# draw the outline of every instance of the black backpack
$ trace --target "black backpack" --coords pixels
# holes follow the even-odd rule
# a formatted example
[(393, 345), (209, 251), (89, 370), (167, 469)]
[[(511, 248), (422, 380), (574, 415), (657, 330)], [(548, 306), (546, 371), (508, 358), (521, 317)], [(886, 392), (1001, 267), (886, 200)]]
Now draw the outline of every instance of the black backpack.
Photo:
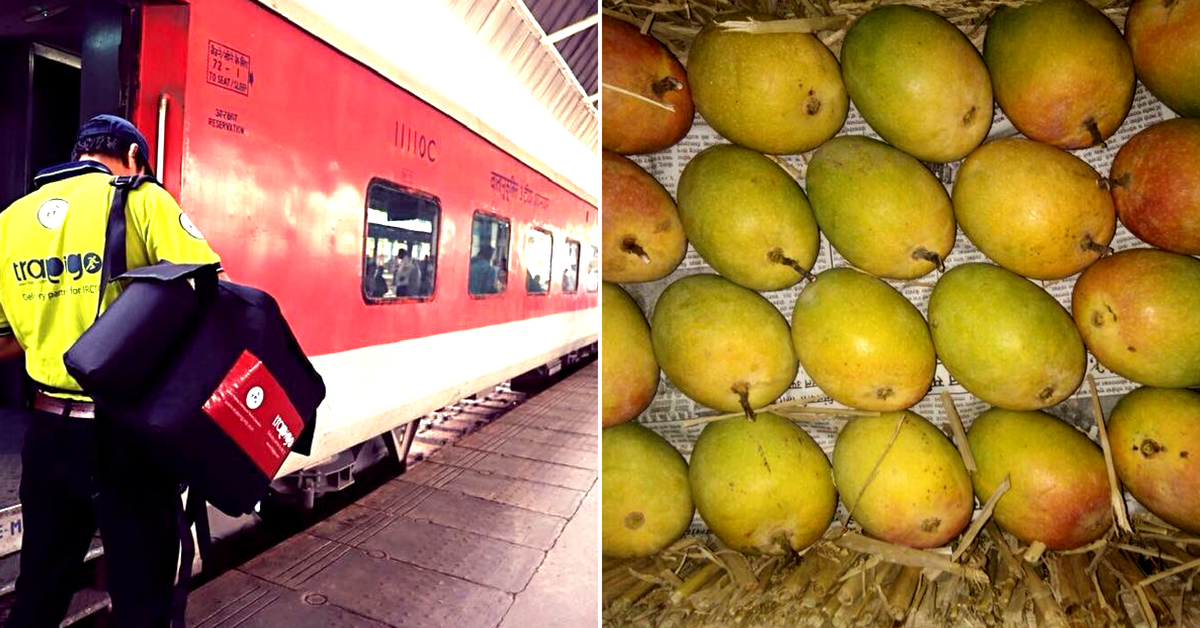
[(111, 280), (128, 280), (125, 290), (64, 355), (65, 368), (96, 403), (98, 418), (132, 434), (150, 455), (175, 472), (197, 495), (232, 517), (251, 512), (291, 451), (310, 453), (317, 408), (327, 393), (322, 379), (305, 355), (273, 298), (262, 290), (217, 279), (217, 265), (185, 265), (165, 263), (125, 271), (125, 205), (129, 192), (144, 184), (156, 184), (151, 177), (117, 177), (111, 182), (116, 188), (107, 226), (99, 299)]

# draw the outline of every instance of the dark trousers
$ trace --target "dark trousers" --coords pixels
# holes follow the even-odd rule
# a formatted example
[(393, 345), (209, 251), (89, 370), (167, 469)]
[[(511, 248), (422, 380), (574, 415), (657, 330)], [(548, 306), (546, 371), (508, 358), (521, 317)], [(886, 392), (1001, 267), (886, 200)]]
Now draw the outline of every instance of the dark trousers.
[(192, 553), (192, 541), (181, 503), (178, 481), (166, 470), (139, 454), (136, 446), (101, 420), (67, 418), (34, 411), (22, 451), (23, 472), (20, 488), (24, 530), (15, 605), (7, 625), (13, 628), (56, 628), (64, 617), (89, 545), (98, 525), (105, 552), (105, 566), (114, 622), (118, 628), (182, 628)]

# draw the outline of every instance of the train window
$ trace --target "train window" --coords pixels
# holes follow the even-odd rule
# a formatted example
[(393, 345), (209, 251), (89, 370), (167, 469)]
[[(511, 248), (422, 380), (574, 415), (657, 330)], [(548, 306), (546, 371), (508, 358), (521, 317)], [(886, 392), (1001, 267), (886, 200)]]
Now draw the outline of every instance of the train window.
[(375, 179), (368, 185), (362, 290), (367, 302), (393, 301), (398, 299), (425, 300), (432, 295), (435, 287), (440, 206), (437, 198), (410, 190), (380, 179)]
[(475, 212), (473, 221), (471, 249), (471, 258), (469, 268), (469, 293), (473, 296), (483, 296), (505, 292), (507, 281), (510, 235), (510, 220), (496, 216)]
[(526, 291), (530, 294), (546, 294), (549, 290), (552, 265), (553, 237), (548, 231), (537, 228), (533, 228), (528, 231), (524, 249), (524, 258), (526, 273)]
[(565, 293), (572, 293), (577, 292), (578, 288), (579, 267), (581, 248), (580, 242), (568, 239), (566, 241), (567, 254), (566, 267), (563, 272), (562, 279), (562, 291)]
[(590, 252), (591, 251), (587, 265), (587, 270), (585, 282), (587, 292), (597, 292), (600, 284), (600, 253), (599, 248), (593, 245), (589, 245)]

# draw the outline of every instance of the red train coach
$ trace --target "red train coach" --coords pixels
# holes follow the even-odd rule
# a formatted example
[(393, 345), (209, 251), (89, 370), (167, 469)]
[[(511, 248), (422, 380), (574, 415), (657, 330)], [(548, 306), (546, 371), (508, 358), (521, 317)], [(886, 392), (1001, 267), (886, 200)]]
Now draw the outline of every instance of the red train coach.
[[(29, 102), (50, 99), (64, 110), (51, 120), (52, 108), (26, 110), (24, 169), (8, 165), (0, 177), (1, 203), (19, 194), (16, 183), (36, 168), (64, 158), (77, 121), (71, 109), (76, 102), (82, 119), (103, 110), (127, 114), (147, 135), (158, 175), (221, 256), (232, 280), (261, 287), (275, 296), (328, 386), (311, 457), (290, 456), (280, 475), (322, 466), (348, 474), (364, 443), (402, 442), (400, 428), (444, 405), (535, 368), (592, 353), (598, 336), (599, 222), (593, 201), (546, 165), (552, 158), (519, 159), (471, 128), (263, 4), (249, 0), (208, 0), (187, 2), (100, 2), (56, 30), (50, 3), (21, 18), (35, 38), (40, 27), (51, 44), (33, 43), (28, 56), (36, 75), (29, 80)], [(73, 37), (82, 42), (77, 53), (54, 46)], [(50, 160), (43, 146), (56, 143), (61, 154)], [(0, 23), (0, 35), (12, 36), (11, 20)], [(491, 260), (471, 261), (489, 246)], [(104, 32), (117, 36), (105, 51)], [(9, 115), (0, 125), (21, 128)]]

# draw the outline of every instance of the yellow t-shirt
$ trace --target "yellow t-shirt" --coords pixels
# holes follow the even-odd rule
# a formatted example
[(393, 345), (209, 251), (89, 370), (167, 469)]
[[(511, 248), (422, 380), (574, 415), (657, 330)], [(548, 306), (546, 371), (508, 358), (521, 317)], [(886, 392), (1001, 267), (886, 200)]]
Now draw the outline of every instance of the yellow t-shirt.
[[(79, 391), (80, 387), (64, 368), (63, 355), (95, 320), (108, 214), (116, 188), (110, 185), (111, 176), (103, 166), (92, 161), (65, 165), (37, 190), (11, 204), (0, 216), (0, 335), (12, 333), (25, 352), (27, 373), (37, 383), (60, 390)], [(126, 210), (126, 257), (129, 270), (166, 261), (178, 263), (213, 263), (221, 260), (168, 192), (156, 184), (148, 183), (129, 193)], [(110, 282), (103, 304), (107, 307), (120, 294), (117, 282)]]

